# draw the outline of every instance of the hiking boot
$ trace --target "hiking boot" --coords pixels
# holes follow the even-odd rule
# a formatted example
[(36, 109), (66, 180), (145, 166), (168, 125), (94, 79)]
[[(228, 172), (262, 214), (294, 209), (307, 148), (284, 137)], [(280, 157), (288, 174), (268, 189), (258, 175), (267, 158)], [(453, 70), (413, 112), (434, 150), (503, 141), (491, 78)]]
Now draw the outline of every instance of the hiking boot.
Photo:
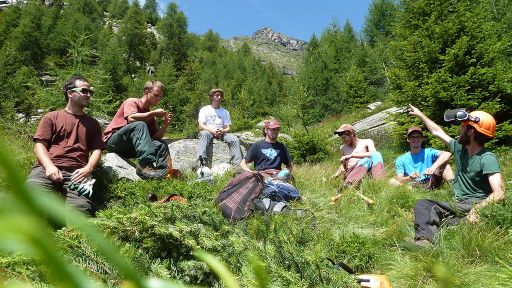
[(136, 170), (136, 174), (142, 178), (143, 179), (160, 179), (166, 176), (166, 169), (160, 170), (156, 169), (152, 163), (147, 163), (149, 164), (137, 165)]

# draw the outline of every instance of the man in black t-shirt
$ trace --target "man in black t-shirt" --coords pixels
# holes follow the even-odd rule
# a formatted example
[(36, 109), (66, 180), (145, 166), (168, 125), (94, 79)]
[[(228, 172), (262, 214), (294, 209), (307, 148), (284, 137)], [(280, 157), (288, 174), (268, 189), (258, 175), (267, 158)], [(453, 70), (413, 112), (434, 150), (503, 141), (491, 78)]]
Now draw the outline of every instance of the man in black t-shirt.
[(248, 164), (254, 161), (254, 169), (272, 176), (277, 174), (281, 171), (283, 163), (290, 174), (293, 168), (289, 154), (286, 146), (279, 142), (277, 140), (280, 129), (280, 124), (278, 120), (272, 119), (265, 122), (263, 129), (264, 140), (259, 141), (251, 145), (245, 157), (241, 162), (240, 165), (243, 170), (251, 172)]

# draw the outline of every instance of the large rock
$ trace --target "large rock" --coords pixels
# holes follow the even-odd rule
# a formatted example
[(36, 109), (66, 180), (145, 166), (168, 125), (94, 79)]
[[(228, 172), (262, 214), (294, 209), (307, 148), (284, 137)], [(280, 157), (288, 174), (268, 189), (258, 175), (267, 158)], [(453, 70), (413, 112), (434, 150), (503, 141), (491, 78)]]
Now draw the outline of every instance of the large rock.
[(102, 166), (111, 181), (124, 178), (130, 180), (135, 181), (142, 180), (136, 173), (135, 164), (132, 163), (126, 160), (115, 153), (106, 153), (102, 158), (103, 165)]
[[(173, 140), (168, 141), (171, 157), (173, 161), (173, 167), (184, 172), (189, 171), (196, 165), (196, 151), (199, 140), (197, 139), (181, 139), (183, 140), (171, 141)], [(226, 169), (216, 169), (216, 166), (221, 165), (225, 168), (225, 164), (229, 164), (230, 160), (230, 156), (229, 149), (226, 143), (214, 139), (213, 145), (212, 170), (224, 171)], [(245, 155), (246, 151), (245, 147), (241, 144), (242, 155)]]
[(393, 114), (403, 112), (405, 108), (392, 107), (361, 120), (353, 124), (353, 126), (356, 131), (359, 138), (370, 138), (375, 141), (377, 146), (388, 145), (391, 138), (390, 135), (394, 123), (390, 121), (389, 116)]
[(260, 137), (256, 136), (253, 132), (249, 132), (248, 131), (244, 132), (240, 132), (232, 133), (239, 138), (241, 146), (242, 145), (247, 151), (251, 145), (258, 141), (262, 140), (263, 138), (260, 133)]
[(375, 129), (380, 128), (383, 126), (388, 126), (390, 123), (389, 118), (388, 120), (389, 115), (400, 112), (404, 109), (401, 108), (394, 107), (387, 109), (371, 116), (361, 120), (354, 123), (353, 126), (357, 133)]

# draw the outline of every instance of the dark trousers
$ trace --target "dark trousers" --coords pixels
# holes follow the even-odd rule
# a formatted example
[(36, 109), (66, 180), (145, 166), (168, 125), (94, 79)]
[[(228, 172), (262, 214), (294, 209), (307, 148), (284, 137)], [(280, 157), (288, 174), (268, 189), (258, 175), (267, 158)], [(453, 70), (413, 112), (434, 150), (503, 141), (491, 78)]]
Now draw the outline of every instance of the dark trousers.
[(414, 214), (415, 218), (414, 222), (415, 232), (415, 240), (426, 239), (433, 243), (435, 240), (435, 235), (442, 224), (445, 222), (449, 225), (455, 224), (463, 220), (467, 213), (471, 210), (473, 205), (479, 202), (479, 200), (467, 200), (459, 202), (450, 203), (444, 202), (439, 202), (427, 199), (422, 199), (417, 201), (414, 210)]
[(125, 126), (113, 133), (107, 141), (107, 151), (116, 153), (126, 158), (137, 158), (140, 165), (155, 163), (155, 167), (158, 169), (168, 169), (167, 158), (169, 154), (168, 146), (164, 141), (152, 139), (147, 126), (145, 122), (141, 121), (136, 121)]
[(57, 193), (65, 198), (68, 205), (75, 208), (84, 213), (88, 215), (93, 215), (93, 210), (92, 203), (90, 199), (84, 196), (79, 196), (74, 190), (67, 189), (67, 185), (71, 182), (71, 172), (61, 170), (64, 180), (64, 181), (59, 183), (51, 181), (46, 175), (45, 169), (41, 166), (37, 165), (32, 169), (27, 178), (27, 183), (33, 184), (38, 186), (48, 191), (53, 191)]

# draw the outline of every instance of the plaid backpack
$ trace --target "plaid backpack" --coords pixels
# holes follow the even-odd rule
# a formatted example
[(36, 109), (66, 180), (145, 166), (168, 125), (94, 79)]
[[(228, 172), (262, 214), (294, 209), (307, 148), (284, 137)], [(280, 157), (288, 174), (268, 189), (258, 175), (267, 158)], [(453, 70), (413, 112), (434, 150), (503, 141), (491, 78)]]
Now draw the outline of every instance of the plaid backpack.
[(223, 190), (219, 194), (216, 201), (224, 217), (232, 221), (243, 219), (249, 215), (253, 210), (253, 201), (259, 197), (265, 187), (263, 177), (262, 175), (256, 172), (253, 173), (249, 172), (244, 172), (231, 180)]

